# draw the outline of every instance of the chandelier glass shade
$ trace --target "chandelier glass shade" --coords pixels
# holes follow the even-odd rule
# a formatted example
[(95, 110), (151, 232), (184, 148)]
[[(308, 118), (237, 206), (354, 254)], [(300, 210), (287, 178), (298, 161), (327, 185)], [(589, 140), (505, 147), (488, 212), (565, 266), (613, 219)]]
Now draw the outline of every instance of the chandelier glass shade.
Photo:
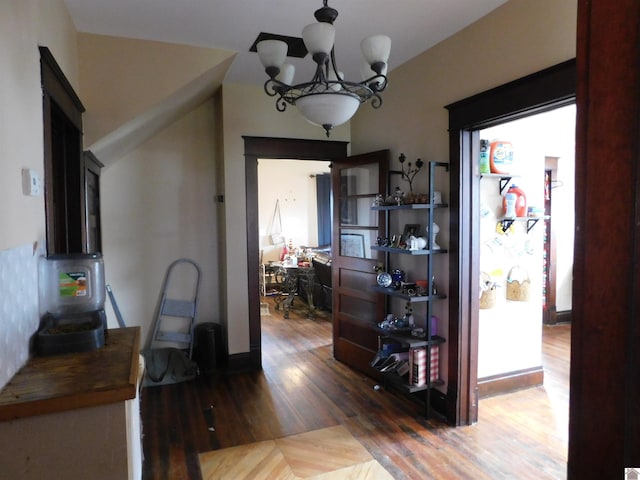
[(387, 87), (387, 61), (390, 53), (391, 39), (384, 35), (372, 35), (361, 41), (361, 48), (365, 62), (360, 70), (362, 78), (360, 82), (347, 81), (336, 65), (334, 46), (335, 30), (333, 24), (338, 15), (337, 11), (327, 5), (328, 1), (323, 0), (323, 6), (314, 13), (317, 22), (303, 27), (302, 36), (305, 45), (316, 64), (315, 73), (310, 81), (293, 85), (295, 66), (286, 63), (288, 47), (284, 41), (271, 39), (261, 41), (255, 46), (261, 62), (269, 78), (263, 86), (267, 95), (276, 97), (276, 109), (281, 112), (286, 110), (287, 105), (295, 105), (300, 113), (310, 122), (323, 127), (328, 137), (332, 128), (348, 121), (356, 112), (360, 104), (371, 100), (371, 105), (375, 108), (379, 108), (383, 102), (379, 94)]

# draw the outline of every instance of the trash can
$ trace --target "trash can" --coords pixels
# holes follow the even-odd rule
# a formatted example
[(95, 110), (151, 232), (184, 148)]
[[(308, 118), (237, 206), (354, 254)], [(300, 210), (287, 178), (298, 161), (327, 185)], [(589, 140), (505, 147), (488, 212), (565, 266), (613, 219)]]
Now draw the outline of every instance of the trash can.
[(222, 367), (224, 356), (224, 349), (222, 341), (222, 330), (221, 325), (211, 322), (204, 322), (196, 325), (194, 329), (194, 340), (193, 359), (198, 365), (201, 375), (213, 375), (217, 369)]

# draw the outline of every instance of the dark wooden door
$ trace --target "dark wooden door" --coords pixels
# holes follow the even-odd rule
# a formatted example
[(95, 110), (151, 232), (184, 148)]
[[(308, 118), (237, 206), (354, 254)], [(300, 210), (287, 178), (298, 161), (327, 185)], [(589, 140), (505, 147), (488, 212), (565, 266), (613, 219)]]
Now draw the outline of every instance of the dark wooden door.
[(385, 150), (351, 157), (332, 163), (333, 215), (332, 263), (333, 331), (334, 357), (350, 366), (373, 376), (376, 372), (368, 365), (377, 350), (377, 336), (372, 327), (384, 316), (385, 298), (371, 289), (376, 283), (375, 267), (378, 263), (378, 252), (374, 252), (369, 248), (377, 243), (377, 237), (383, 236), (385, 217), (381, 212), (372, 212), (371, 207), (377, 193), (386, 193), (389, 162), (389, 151)]

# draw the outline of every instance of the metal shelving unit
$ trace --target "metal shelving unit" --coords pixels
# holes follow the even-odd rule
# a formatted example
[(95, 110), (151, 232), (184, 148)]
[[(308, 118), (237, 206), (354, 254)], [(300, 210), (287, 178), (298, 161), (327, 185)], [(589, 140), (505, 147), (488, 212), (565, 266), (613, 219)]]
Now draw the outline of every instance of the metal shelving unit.
[[(426, 310), (424, 330), (426, 334), (424, 338), (413, 337), (409, 334), (375, 327), (376, 332), (382, 337), (387, 337), (400, 344), (409, 351), (416, 348), (426, 347), (427, 355), (427, 362), (426, 383), (420, 386), (409, 384), (406, 379), (393, 372), (383, 372), (384, 377), (391, 385), (409, 394), (424, 392), (425, 410), (425, 418), (431, 418), (431, 388), (438, 385), (443, 385), (444, 381), (440, 379), (431, 381), (430, 367), (433, 348), (437, 348), (447, 341), (444, 337), (436, 336), (431, 330), (432, 305), (433, 301), (448, 298), (443, 293), (433, 294), (433, 256), (447, 254), (447, 249), (432, 249), (433, 235), (428, 235), (426, 249), (414, 250), (385, 246), (371, 246), (372, 250), (384, 253), (385, 257), (384, 266), (389, 269), (391, 255), (408, 255), (426, 258), (426, 266), (424, 270), (427, 280), (427, 295), (411, 295), (393, 287), (371, 286), (372, 289), (391, 298), (397, 298), (410, 303), (426, 304)], [(370, 207), (375, 211), (384, 211), (387, 217), (385, 224), (389, 227), (389, 215), (402, 211), (415, 211), (426, 214), (428, 231), (433, 232), (434, 210), (449, 207), (444, 203), (384, 205)], [(436, 168), (443, 168), (448, 172), (449, 164), (440, 162), (429, 162), (429, 195), (433, 197), (434, 187), (434, 177)]]

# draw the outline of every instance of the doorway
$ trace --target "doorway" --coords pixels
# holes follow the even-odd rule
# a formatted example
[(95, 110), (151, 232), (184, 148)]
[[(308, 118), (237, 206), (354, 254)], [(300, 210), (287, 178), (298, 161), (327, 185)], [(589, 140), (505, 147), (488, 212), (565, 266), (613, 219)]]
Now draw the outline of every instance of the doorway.
[(291, 242), (295, 249), (314, 248), (330, 244), (330, 236), (328, 242), (320, 242), (321, 232), (319, 221), (325, 211), (330, 211), (330, 196), (320, 201), (318, 194), (317, 180), (323, 176), (328, 177), (330, 170), (330, 162), (326, 161), (277, 159), (258, 159), (258, 170), (259, 220), (260, 233), (259, 244), (263, 263), (280, 260), (283, 244)]
[(479, 237), (480, 219), (478, 214), (480, 201), (479, 180), (479, 160), (480, 130), (503, 123), (575, 103), (577, 73), (575, 60), (571, 60), (447, 106), (449, 112), (450, 164), (450, 204), (451, 218), (450, 237), (455, 248), (450, 252), (450, 298), (457, 299), (449, 304), (449, 327), (450, 349), (448, 360), (447, 416), (450, 422), (456, 425), (472, 424), (478, 421), (478, 341), (479, 279), (481, 274), (478, 260), (479, 254), (477, 243)]
[(248, 276), (247, 295), (249, 307), (249, 331), (250, 351), (245, 365), (240, 365), (234, 368), (262, 369), (261, 329), (260, 316), (260, 262), (258, 245), (260, 236), (259, 227), (258, 168), (258, 159), (282, 159), (321, 160), (330, 161), (347, 157), (347, 142), (244, 136), (245, 155), (246, 197), (247, 256), (248, 260), (247, 272)]
[[(575, 126), (575, 104), (479, 130), (480, 139), (488, 139), (494, 150), (501, 146), (512, 151), (513, 163), (499, 173), (480, 174), (479, 186), (480, 194), (479, 210), (480, 226), (478, 244), (480, 272), (485, 284), (481, 287), (480, 306), (478, 313), (478, 382), (480, 398), (543, 384), (542, 342), (545, 313), (560, 309), (562, 318), (570, 318), (574, 235)], [(524, 194), (522, 211), (515, 218), (504, 210), (504, 199), (511, 188)], [(555, 181), (547, 181), (547, 166), (553, 166)], [(551, 206), (552, 193), (555, 199), (553, 211), (545, 212), (545, 205)], [(559, 242), (550, 242), (551, 238), (558, 238)]]
[[(331, 311), (331, 286), (330, 280), (331, 256), (331, 214), (330, 161), (279, 159), (258, 159), (259, 230), (259, 244), (261, 296), (261, 315), (269, 314), (270, 306), (284, 311), (285, 319), (289, 317), (289, 308), (304, 309), (307, 317), (313, 317), (322, 310)], [(291, 269), (292, 264), (298, 268)]]

